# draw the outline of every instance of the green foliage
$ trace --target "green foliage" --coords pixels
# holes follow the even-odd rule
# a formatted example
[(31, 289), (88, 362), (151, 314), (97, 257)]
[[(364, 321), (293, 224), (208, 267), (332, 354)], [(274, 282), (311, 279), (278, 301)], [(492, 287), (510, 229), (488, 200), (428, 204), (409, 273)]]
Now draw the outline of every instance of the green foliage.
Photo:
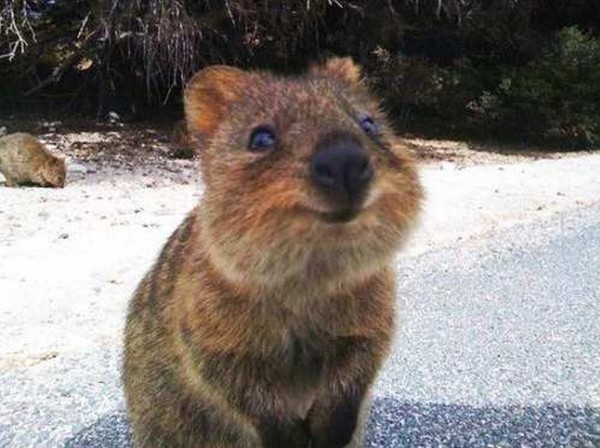
[(431, 134), (436, 130), (445, 135), (452, 132), (471, 133), (481, 126), (481, 119), (488, 114), (488, 110), (483, 111), (482, 103), (486, 101), (485, 86), (494, 86), (497, 79), (494, 72), (475, 66), (468, 58), (462, 58), (451, 65), (445, 66), (434, 63), (422, 57), (392, 57), (384, 51), (380, 50), (376, 54), (375, 61), (368, 65), (372, 86), (384, 100), (384, 105), (397, 119), (398, 127), (404, 131)]
[(600, 143), (600, 39), (584, 33), (575, 27), (569, 27), (558, 32), (554, 39), (530, 62), (522, 66), (500, 70), (498, 82), (493, 89), (483, 91), (477, 100), (472, 103), (471, 108), (482, 125), (513, 135), (535, 140), (543, 140), (574, 148), (587, 148)]
[(497, 88), (496, 94), (499, 104), (500, 119), (507, 125), (513, 127), (519, 132), (533, 134), (558, 142), (569, 142), (578, 147), (589, 147), (600, 142), (600, 39), (584, 33), (575, 27), (568, 27), (559, 32), (555, 40), (532, 62), (509, 72)]
[(372, 71), (375, 75), (374, 85), (384, 97), (388, 107), (402, 117), (403, 129), (427, 132), (434, 122), (441, 133), (458, 132), (472, 136), (491, 135), (509, 140), (543, 141), (556, 144), (565, 149), (581, 149), (600, 145), (600, 38), (583, 32), (576, 27), (568, 27), (557, 32), (530, 62), (520, 65), (474, 63), (466, 57), (449, 66), (439, 66), (421, 58), (392, 58), (389, 54), (379, 51)]

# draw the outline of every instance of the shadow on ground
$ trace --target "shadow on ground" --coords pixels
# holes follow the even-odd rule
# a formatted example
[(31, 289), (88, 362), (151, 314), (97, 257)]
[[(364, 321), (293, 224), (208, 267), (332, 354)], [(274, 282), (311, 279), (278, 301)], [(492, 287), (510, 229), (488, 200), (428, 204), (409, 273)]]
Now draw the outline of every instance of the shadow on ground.
[[(574, 407), (552, 404), (540, 407), (477, 407), (459, 405), (408, 403), (392, 398), (380, 398), (375, 401), (372, 408), (365, 448), (431, 447), (436, 446), (467, 447), (509, 446), (552, 447), (563, 447), (567, 446), (588, 447), (600, 446), (600, 410), (589, 407)], [(70, 448), (119, 448), (131, 446), (131, 437), (124, 412), (120, 411), (104, 417), (69, 440), (65, 445)]]
[(83, 430), (70, 439), (65, 444), (65, 448), (113, 448), (132, 447), (132, 439), (128, 424), (126, 415), (124, 411), (118, 411), (114, 413), (106, 415), (93, 424)]

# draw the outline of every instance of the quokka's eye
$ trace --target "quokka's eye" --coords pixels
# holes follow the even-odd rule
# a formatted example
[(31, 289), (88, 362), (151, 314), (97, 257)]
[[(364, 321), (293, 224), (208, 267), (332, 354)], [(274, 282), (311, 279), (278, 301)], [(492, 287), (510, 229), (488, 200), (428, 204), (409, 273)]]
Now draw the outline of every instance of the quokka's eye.
[(277, 142), (277, 138), (274, 129), (269, 126), (258, 126), (252, 131), (248, 146), (248, 150), (257, 152), (266, 151), (274, 148)]
[(375, 122), (372, 117), (368, 116), (364, 116), (362, 117), (361, 117), (359, 122), (361, 126), (365, 133), (371, 137), (374, 137), (378, 135), (379, 131), (377, 124)]

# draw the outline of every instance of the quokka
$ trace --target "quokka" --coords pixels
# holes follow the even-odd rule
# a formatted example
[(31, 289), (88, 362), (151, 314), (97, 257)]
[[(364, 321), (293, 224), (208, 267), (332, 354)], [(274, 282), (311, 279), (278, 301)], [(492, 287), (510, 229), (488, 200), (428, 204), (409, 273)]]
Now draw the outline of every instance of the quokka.
[(335, 448), (360, 446), (370, 387), (390, 347), (394, 324), (394, 255), (404, 243), (418, 216), (422, 194), (414, 163), (362, 81), (359, 67), (349, 58), (335, 58), (313, 68), (303, 77), (284, 78), (263, 72), (246, 72), (229, 66), (213, 66), (200, 71), (191, 80), (184, 94), (187, 129), (198, 150), (206, 189), (199, 204), (171, 236), (155, 264), (139, 286), (131, 302), (127, 319), (124, 380), (128, 408), (136, 447), (263, 448)]
[(55, 156), (47, 149), (32, 135), (25, 133), (13, 133), (0, 138), (0, 171), (5, 177), (7, 186), (28, 185), (35, 185), (45, 187), (64, 187), (66, 176), (66, 166), (63, 158)]

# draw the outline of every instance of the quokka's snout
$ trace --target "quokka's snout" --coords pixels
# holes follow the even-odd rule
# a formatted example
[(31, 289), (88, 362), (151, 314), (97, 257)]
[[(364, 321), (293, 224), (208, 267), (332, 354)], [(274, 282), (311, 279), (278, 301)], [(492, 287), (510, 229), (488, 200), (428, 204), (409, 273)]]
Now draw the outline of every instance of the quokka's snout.
[(316, 151), (311, 160), (310, 166), (312, 181), (330, 200), (332, 204), (332, 211), (325, 216), (333, 221), (342, 221), (350, 218), (360, 211), (375, 172), (374, 168), (367, 153), (358, 139), (352, 133), (335, 131), (326, 135), (318, 142)]

